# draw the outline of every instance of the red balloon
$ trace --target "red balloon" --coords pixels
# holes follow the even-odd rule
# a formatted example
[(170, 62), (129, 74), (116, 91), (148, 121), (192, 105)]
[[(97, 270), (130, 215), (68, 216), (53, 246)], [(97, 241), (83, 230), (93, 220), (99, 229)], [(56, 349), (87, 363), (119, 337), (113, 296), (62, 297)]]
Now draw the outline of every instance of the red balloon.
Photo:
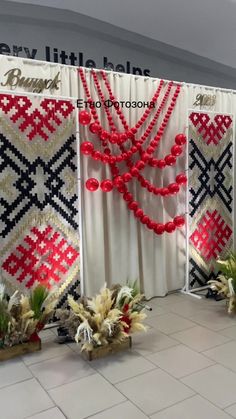
[(150, 146), (149, 145), (146, 151), (147, 153), (151, 155), (152, 154), (155, 152), (155, 148)]
[(174, 223), (172, 222), (167, 222), (165, 225), (165, 231), (169, 233), (173, 233), (171, 232), (175, 231), (176, 227)]
[(157, 167), (161, 169), (165, 168), (166, 164), (165, 160), (162, 159), (158, 161), (157, 166)]
[(182, 152), (182, 147), (179, 145), (174, 145), (171, 149), (171, 154), (174, 156), (179, 156)]
[(176, 176), (176, 181), (179, 185), (184, 184), (188, 183), (187, 182), (187, 178), (185, 174), (183, 173), (180, 174)]
[(158, 167), (159, 162), (158, 159), (154, 158), (152, 158), (152, 160), (150, 162), (150, 166), (153, 167)]
[(109, 163), (110, 161), (110, 157), (109, 156), (105, 154), (106, 155), (102, 155), (101, 160), (103, 163)]
[(150, 220), (149, 220), (147, 224), (148, 229), (149, 229), (151, 230), (155, 228), (156, 223), (154, 221)]
[(93, 150), (94, 150), (94, 146), (91, 142), (87, 141), (81, 144), (80, 149), (81, 153), (85, 155), (89, 155), (92, 154)]
[(95, 151), (92, 156), (94, 156), (92, 157), (96, 160), (100, 160), (102, 156), (100, 152), (99, 151)]
[(150, 157), (148, 153), (145, 152), (143, 153), (141, 159), (142, 157), (142, 161), (147, 162), (149, 161)]
[(111, 180), (107, 179), (106, 179), (102, 181), (100, 186), (103, 192), (108, 192), (112, 191), (113, 187), (113, 182)]
[(173, 220), (174, 223), (176, 227), (182, 227), (185, 223), (185, 218), (182, 216), (176, 216)]
[(124, 193), (123, 197), (125, 201), (129, 202), (129, 201), (133, 200), (133, 197), (131, 193), (127, 192), (125, 193)]
[(147, 215), (143, 215), (141, 218), (142, 225), (143, 224), (147, 224), (148, 223), (150, 219)]
[(176, 163), (176, 158), (172, 155), (170, 154), (166, 156), (165, 159), (166, 164), (170, 166)]
[(114, 156), (110, 156), (110, 161), (109, 162), (112, 166), (115, 162), (116, 164), (116, 157)]
[(140, 218), (144, 215), (144, 213), (142, 209), (140, 208), (139, 208), (136, 210), (135, 211), (134, 215), (135, 213), (135, 217)]
[(118, 192), (122, 193), (122, 194), (126, 192), (126, 188), (124, 184), (117, 187)]
[(106, 130), (102, 130), (100, 136), (101, 139), (103, 140), (107, 140), (109, 138), (109, 134)]
[(136, 165), (135, 165), (138, 170), (142, 170), (145, 166), (145, 163), (141, 160), (137, 162)]
[(131, 131), (128, 131), (127, 135), (130, 140), (131, 138), (131, 140), (135, 138), (135, 137), (134, 133), (130, 130)]
[(179, 192), (180, 188), (178, 184), (177, 183), (173, 183), (169, 185), (168, 188), (170, 192), (171, 193), (175, 194)]
[(112, 144), (116, 144), (117, 143), (119, 139), (119, 135), (116, 133), (112, 133), (110, 137), (110, 141)]
[(161, 235), (163, 234), (165, 230), (165, 226), (163, 224), (159, 223), (157, 223), (154, 230), (156, 234)]
[(116, 187), (123, 186), (124, 182), (121, 176), (117, 176), (114, 180), (113, 182)]
[(93, 178), (89, 178), (86, 182), (86, 187), (89, 191), (93, 192), (97, 190), (99, 186), (99, 183), (97, 179)]
[(185, 134), (179, 134), (177, 135), (176, 135), (175, 139), (175, 143), (178, 145), (182, 145), (186, 144), (187, 139)]
[(89, 112), (87, 110), (83, 110), (79, 112), (79, 123), (83, 125), (87, 125), (89, 124), (91, 120), (91, 116)]
[(161, 188), (156, 187), (155, 186), (153, 191), (155, 195), (159, 195), (161, 190)]
[(135, 167), (133, 167), (130, 171), (131, 175), (134, 176), (138, 176), (139, 174), (139, 170)]
[(128, 208), (131, 210), (135, 210), (134, 211), (138, 209), (138, 203), (136, 201), (132, 201), (128, 204)]
[(100, 132), (101, 128), (100, 124), (98, 122), (94, 122), (90, 124), (89, 127), (90, 132), (95, 133), (96, 133)]
[(161, 188), (160, 191), (160, 195), (163, 196), (168, 196), (169, 194), (169, 189), (167, 188)]
[(127, 140), (127, 134), (126, 133), (122, 133), (121, 135), (120, 133), (120, 138), (121, 142), (123, 142)]
[(132, 179), (132, 175), (128, 172), (124, 174), (123, 173), (122, 179), (123, 177), (124, 182), (128, 182)]

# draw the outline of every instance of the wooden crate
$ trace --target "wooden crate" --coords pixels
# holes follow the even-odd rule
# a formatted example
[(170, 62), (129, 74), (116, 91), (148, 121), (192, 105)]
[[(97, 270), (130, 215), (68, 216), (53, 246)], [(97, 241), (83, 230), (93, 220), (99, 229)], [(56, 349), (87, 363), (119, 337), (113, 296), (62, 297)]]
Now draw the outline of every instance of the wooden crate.
[(36, 342), (27, 342), (10, 347), (2, 349), (0, 349), (0, 362), (3, 361), (19, 356), (23, 355), (27, 353), (35, 352), (41, 350), (41, 340), (40, 340)]
[(104, 346), (97, 347), (90, 351), (83, 351), (82, 354), (85, 359), (91, 361), (108, 355), (109, 354), (113, 354), (118, 352), (132, 347), (132, 340), (130, 336), (128, 338), (119, 343), (112, 343), (108, 345)]

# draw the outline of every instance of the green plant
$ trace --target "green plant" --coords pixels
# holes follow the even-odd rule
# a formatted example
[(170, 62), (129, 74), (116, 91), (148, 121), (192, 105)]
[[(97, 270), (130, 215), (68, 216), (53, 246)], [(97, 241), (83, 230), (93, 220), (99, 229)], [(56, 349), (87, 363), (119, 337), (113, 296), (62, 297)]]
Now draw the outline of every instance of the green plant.
[(217, 293), (222, 295), (227, 298), (228, 302), (228, 312), (231, 313), (236, 311), (236, 255), (231, 252), (228, 257), (224, 260), (217, 259), (217, 265), (219, 269), (219, 274), (216, 280), (207, 281), (212, 289), (217, 291)]
[(52, 314), (57, 300), (57, 294), (54, 292), (49, 292), (45, 287), (40, 285), (31, 291), (30, 295), (19, 295), (18, 291), (9, 297), (5, 291), (5, 286), (0, 283), (0, 347), (6, 347), (29, 341), (29, 340), (38, 338), (37, 334), (44, 326), (48, 321)]
[(49, 294), (49, 292), (47, 288), (41, 285), (39, 285), (33, 289), (30, 295), (30, 299), (29, 300), (31, 309), (34, 313), (34, 319), (36, 319), (40, 320), (42, 316), (43, 308), (44, 303), (47, 298)]
[(232, 285), (235, 292), (236, 294), (236, 256), (235, 254), (231, 252), (228, 257), (224, 260), (217, 260), (217, 265), (219, 269), (225, 278), (228, 280), (232, 278)]

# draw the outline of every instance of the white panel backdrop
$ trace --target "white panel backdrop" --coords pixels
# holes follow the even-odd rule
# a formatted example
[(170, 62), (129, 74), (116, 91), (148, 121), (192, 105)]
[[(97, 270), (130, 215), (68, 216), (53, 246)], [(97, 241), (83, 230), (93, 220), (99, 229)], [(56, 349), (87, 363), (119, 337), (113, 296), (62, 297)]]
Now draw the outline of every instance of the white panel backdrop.
[[(147, 298), (155, 296), (164, 296), (167, 292), (181, 288), (185, 281), (185, 266), (186, 262), (185, 243), (185, 229), (178, 229), (175, 233), (158, 236), (139, 223), (127, 209), (125, 204), (118, 192), (113, 192), (106, 194), (100, 191), (93, 193), (87, 191), (83, 184), (88, 177), (95, 177), (99, 180), (109, 177), (109, 173), (105, 173), (105, 168), (101, 169), (101, 165), (82, 156), (81, 163), (81, 191), (83, 266), (83, 277), (85, 294), (92, 295), (106, 282), (110, 285), (117, 282), (124, 283), (128, 280), (139, 279), (141, 287)], [(187, 120), (188, 108), (192, 108), (197, 93), (217, 94), (216, 106), (207, 109), (207, 110), (231, 113), (236, 113), (236, 96), (234, 92), (209, 89), (203, 86), (182, 85), (182, 89), (159, 149), (159, 158), (169, 153), (171, 147), (176, 134), (187, 130)], [(73, 67), (21, 59), (12, 57), (0, 56), (0, 82), (4, 80), (3, 76), (7, 70), (17, 67), (22, 69), (22, 74), (31, 77), (53, 78), (59, 70), (61, 79), (60, 90), (52, 92), (52, 96), (64, 96), (76, 98), (84, 98), (84, 93), (78, 77), (77, 69)], [(108, 73), (111, 86), (118, 100), (139, 100), (146, 101), (150, 100), (159, 83), (159, 79), (147, 78), (124, 74)], [(184, 189), (175, 197), (162, 198), (153, 196), (144, 189), (134, 187), (133, 191), (145, 211), (152, 217), (161, 222), (166, 222), (177, 214), (185, 213), (186, 200)], [(176, 174), (185, 169), (185, 156), (180, 156), (175, 167), (162, 170), (152, 168), (143, 173), (159, 187), (175, 181)], [(144, 109), (124, 109), (124, 113), (131, 126), (136, 124)], [(82, 128), (80, 135), (81, 140), (88, 140), (89, 136), (86, 129)], [(87, 82), (91, 85), (91, 70), (86, 70)], [(105, 125), (104, 116), (100, 116)], [(18, 89), (13, 92), (25, 91)], [(1, 90), (6, 89), (0, 85)], [(205, 109), (199, 107), (195, 109)]]

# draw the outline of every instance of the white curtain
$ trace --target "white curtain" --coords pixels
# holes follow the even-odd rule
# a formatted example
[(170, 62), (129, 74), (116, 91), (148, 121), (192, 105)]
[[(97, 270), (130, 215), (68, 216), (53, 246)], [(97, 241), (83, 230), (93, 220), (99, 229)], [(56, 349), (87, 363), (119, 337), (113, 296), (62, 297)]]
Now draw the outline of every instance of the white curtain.
[[(185, 229), (179, 229), (175, 232), (170, 234), (166, 233), (162, 236), (158, 236), (134, 218), (133, 214), (128, 209), (120, 194), (116, 191), (105, 193), (100, 190), (93, 193), (88, 191), (84, 185), (87, 178), (94, 177), (100, 181), (105, 178), (111, 178), (109, 170), (91, 159), (81, 155), (82, 191), (83, 249), (85, 294), (92, 295), (106, 282), (109, 286), (114, 283), (124, 283), (128, 280), (132, 281), (138, 279), (142, 290), (148, 299), (154, 296), (163, 296), (169, 291), (179, 289), (184, 285), (185, 275)], [(133, 180), (131, 186), (131, 191), (146, 213), (157, 221), (165, 223), (178, 214), (183, 214), (185, 210), (185, 194), (184, 187), (175, 197), (162, 198), (149, 193)], [(117, 100), (132, 101), (150, 101), (159, 84), (160, 80), (156, 79), (136, 77), (124, 74), (109, 73), (108, 77), (112, 90)], [(174, 142), (175, 134), (186, 132), (187, 96), (187, 89), (183, 86), (172, 116), (159, 147), (157, 157), (161, 158), (169, 153)], [(177, 165), (163, 170), (153, 168), (145, 169), (142, 174), (158, 186), (163, 186), (175, 181), (176, 174), (185, 170), (185, 154), (177, 159)], [(134, 126), (146, 108), (138, 108), (132, 109), (122, 108), (129, 125)], [(91, 71), (86, 70), (86, 79), (93, 98), (99, 100), (94, 89), (94, 84)], [(81, 127), (80, 136), (82, 142), (90, 139), (89, 129)], [(98, 113), (103, 126), (106, 127), (106, 121), (103, 110)], [(80, 83), (80, 97), (84, 98), (83, 87)], [(160, 120), (164, 117), (162, 113)]]

